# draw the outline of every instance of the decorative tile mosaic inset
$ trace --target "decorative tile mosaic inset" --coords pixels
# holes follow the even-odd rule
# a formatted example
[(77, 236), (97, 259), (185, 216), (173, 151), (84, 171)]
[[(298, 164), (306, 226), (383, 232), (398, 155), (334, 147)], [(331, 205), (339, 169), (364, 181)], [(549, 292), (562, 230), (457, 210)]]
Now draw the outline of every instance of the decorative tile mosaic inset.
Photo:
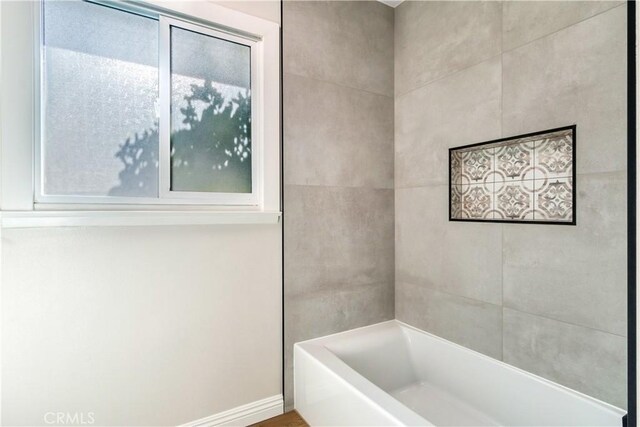
[(511, 222), (556, 223), (575, 225), (575, 145), (576, 125), (567, 127), (449, 149), (450, 169), (450, 220), (463, 221), (488, 221)]

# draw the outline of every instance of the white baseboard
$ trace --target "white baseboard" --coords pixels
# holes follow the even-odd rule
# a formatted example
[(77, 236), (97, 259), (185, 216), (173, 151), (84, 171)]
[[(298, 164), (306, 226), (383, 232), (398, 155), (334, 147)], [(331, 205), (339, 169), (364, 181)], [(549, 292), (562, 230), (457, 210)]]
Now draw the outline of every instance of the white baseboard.
[(184, 424), (179, 427), (212, 427), (217, 426), (232, 427), (242, 427), (259, 422), (283, 413), (283, 396), (280, 394), (271, 397), (256, 401), (216, 414)]

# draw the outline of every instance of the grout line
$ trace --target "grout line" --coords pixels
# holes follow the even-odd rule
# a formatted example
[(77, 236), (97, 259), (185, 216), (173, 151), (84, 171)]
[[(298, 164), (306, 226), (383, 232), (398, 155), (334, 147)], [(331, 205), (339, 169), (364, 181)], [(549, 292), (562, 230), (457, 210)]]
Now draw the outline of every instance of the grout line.
[(395, 187), (382, 187), (360, 186), (338, 185), (312, 184), (297, 184), (283, 183), (287, 187), (302, 187), (321, 188), (344, 189), (349, 189), (372, 190), (382, 190), (395, 191)]
[(393, 170), (392, 177), (392, 196), (393, 208), (392, 212), (393, 218), (393, 246), (392, 259), (393, 263), (392, 268), (392, 293), (393, 299), (392, 318), (396, 320), (397, 312), (397, 289), (396, 270), (398, 254), (397, 247), (397, 231), (396, 211), (397, 207), (396, 202), (396, 183), (397, 179), (396, 170), (397, 159), (396, 144), (396, 98), (395, 94), (396, 82), (396, 39), (395, 10), (394, 8), (392, 24), (393, 28), (392, 33), (393, 40), (392, 47), (392, 58), (390, 59), (392, 64), (392, 90), (391, 103), (392, 115), (391, 113), (393, 135), (392, 136), (392, 166)]
[(467, 300), (476, 303), (493, 306), (499, 308), (503, 311), (506, 309), (532, 316), (573, 326), (623, 338), (627, 336), (615, 333), (590, 326), (582, 325), (536, 313), (534, 313), (520, 309), (488, 302), (465, 296), (457, 294), (431, 286), (418, 284), (404, 280), (398, 282), (421, 288), (424, 288), (438, 292), (464, 300)]
[[(504, 131), (504, 57), (503, 53), (504, 49), (504, 2), (501, 3), (500, 26), (501, 30), (500, 59), (500, 128), (501, 138), (505, 138)], [(500, 228), (501, 232), (501, 244), (500, 253), (501, 257), (500, 270), (500, 282), (501, 298), (500, 302), (501, 308), (500, 312), (501, 340), (501, 360), (504, 361), (505, 349), (505, 341), (504, 304), (504, 235), (505, 227), (502, 223)], [(495, 190), (495, 181), (494, 183), (494, 192)]]
[(460, 299), (470, 301), (470, 302), (493, 306), (495, 307), (502, 308), (502, 306), (492, 302), (489, 302), (475, 298), (470, 297), (454, 293), (448, 290), (444, 290), (430, 285), (419, 284), (412, 281), (404, 280), (399, 280), (400, 283), (402, 283), (421, 288), (425, 288), (431, 290), (442, 293), (446, 295), (453, 296)]
[[(447, 186), (450, 184), (448, 182), (436, 181), (422, 183), (418, 184), (402, 185), (396, 185), (395, 190), (411, 189), (420, 188), (429, 188), (441, 186)], [(627, 169), (623, 170), (619, 170), (598, 172), (577, 173), (576, 176), (579, 177), (604, 177), (609, 176), (614, 177), (615, 175), (627, 173)], [(514, 181), (512, 182), (529, 181), (533, 181), (530, 179), (528, 180), (522, 180)], [(564, 178), (570, 178), (569, 176)]]
[[(504, 131), (504, 56), (503, 52), (504, 40), (503, 30), (502, 33), (501, 45), (500, 62), (500, 114), (500, 118), (501, 138), (505, 138)], [(501, 30), (503, 28), (504, 12), (501, 15)], [(504, 8), (504, 4), (502, 4), (502, 8)]]
[(396, 190), (410, 189), (417, 188), (427, 188), (443, 186), (448, 186), (449, 184), (448, 182), (434, 181), (432, 182), (423, 183), (419, 184), (401, 185), (395, 187)]
[(321, 298), (326, 296), (351, 294), (361, 291), (369, 291), (373, 288), (378, 288), (383, 289), (389, 285), (396, 285), (391, 281), (375, 281), (371, 282), (353, 284), (349, 282), (347, 283), (336, 283), (329, 285), (325, 285), (320, 287), (315, 285), (309, 286), (309, 289), (304, 289), (301, 291), (291, 292), (284, 295), (290, 300), (297, 301), (310, 299)]
[(289, 76), (294, 77), (305, 78), (311, 80), (344, 88), (356, 91), (364, 92), (373, 95), (382, 97), (389, 98), (393, 101), (395, 98), (394, 94), (388, 95), (389, 94), (380, 93), (369, 90), (351, 86), (344, 84), (309, 76), (287, 72), (283, 72), (283, 76)]
[(612, 176), (620, 174), (626, 174), (628, 171), (626, 169), (622, 170), (608, 171), (596, 172), (576, 173), (576, 176), (581, 176), (585, 177), (594, 176)]
[(500, 52), (502, 53), (504, 50), (504, 2), (501, 2), (500, 5)]
[(602, 11), (578, 21), (547, 34), (541, 36), (535, 39), (529, 41), (521, 45), (502, 51), (505, 53), (511, 52), (520, 48), (541, 40), (545, 38), (556, 34), (579, 24), (583, 23), (588, 20), (609, 12), (626, 5), (626, 1), (618, 5)]
[(464, 71), (491, 60), (506, 53), (509, 53), (545, 38), (553, 35), (567, 29), (603, 14), (609, 12), (627, 4), (623, 3), (619, 5), (603, 11), (567, 26), (550, 33), (546, 34), (521, 45), (507, 50), (503, 50), (503, 44), (501, 43), (501, 53), (486, 58), (478, 62), (463, 68), (457, 69), (440, 77), (435, 78), (403, 92), (394, 94), (396, 99), (404, 96), (431, 84)]
[(500, 272), (501, 294), (501, 323), (502, 345), (502, 357), (504, 357), (504, 328), (505, 330), (504, 323), (504, 269), (505, 261), (504, 263), (505, 233), (505, 225), (501, 223), (501, 257)]
[(585, 329), (626, 339), (627, 336), (597, 328), (589, 326), (582, 325), (564, 320), (562, 320), (539, 314), (527, 311), (506, 306), (503, 307), (503, 313), (505, 309), (525, 314), (531, 316), (568, 325)]
[(500, 53), (493, 55), (482, 60), (465, 67), (454, 70), (444, 75), (420, 84), (420, 85), (413, 88), (400, 93), (396, 93), (394, 98), (398, 99), (413, 92), (423, 88), (432, 84), (453, 76), (489, 61), (493, 60), (502, 55), (501, 51)]

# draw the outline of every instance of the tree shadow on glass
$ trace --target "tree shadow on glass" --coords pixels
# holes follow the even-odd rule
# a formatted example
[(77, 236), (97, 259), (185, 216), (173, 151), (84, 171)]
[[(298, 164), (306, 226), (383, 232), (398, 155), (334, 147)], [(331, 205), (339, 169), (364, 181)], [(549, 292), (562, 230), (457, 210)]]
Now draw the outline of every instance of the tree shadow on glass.
[[(171, 138), (171, 190), (176, 191), (239, 193), (252, 193), (251, 160), (251, 98), (248, 90), (240, 90), (235, 97), (227, 101), (211, 80), (205, 80), (203, 86), (191, 85), (191, 93), (184, 97), (187, 106), (179, 109), (184, 126), (176, 130), (172, 129)], [(115, 156), (122, 162), (123, 168), (119, 173), (120, 184), (109, 191), (109, 196), (129, 196), (140, 194), (158, 193), (159, 141), (158, 123), (154, 127), (127, 139), (120, 147)]]

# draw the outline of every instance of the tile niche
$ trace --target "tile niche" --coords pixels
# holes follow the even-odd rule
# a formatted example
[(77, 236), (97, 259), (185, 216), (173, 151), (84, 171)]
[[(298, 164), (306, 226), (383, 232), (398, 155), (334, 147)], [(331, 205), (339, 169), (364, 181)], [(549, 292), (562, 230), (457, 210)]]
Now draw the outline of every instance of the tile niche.
[(576, 125), (449, 149), (450, 178), (449, 217), (451, 221), (471, 221), (533, 223), (576, 225), (575, 200), (575, 151)]

